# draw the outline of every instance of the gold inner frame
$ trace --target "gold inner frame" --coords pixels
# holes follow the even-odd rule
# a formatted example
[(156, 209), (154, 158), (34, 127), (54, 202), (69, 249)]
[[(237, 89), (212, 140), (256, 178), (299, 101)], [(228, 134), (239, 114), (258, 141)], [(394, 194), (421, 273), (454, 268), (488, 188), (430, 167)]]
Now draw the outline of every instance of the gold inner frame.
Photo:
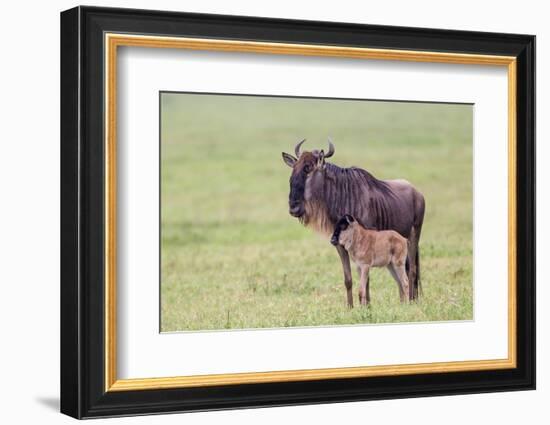
[[(517, 363), (516, 354), (516, 201), (516, 58), (512, 56), (501, 56), (453, 53), (314, 45), (154, 36), (105, 33), (105, 41), (105, 217), (105, 391), (120, 391), (260, 383), (416, 374), (490, 370), (515, 368)], [(119, 46), (241, 52), (290, 55), (315, 56), (460, 64), (505, 66), (508, 73), (508, 357), (504, 359), (351, 367), (260, 372), (129, 379), (117, 379), (116, 366), (117, 359), (116, 290), (117, 265), (116, 246), (116, 186), (116, 152), (117, 50)]]

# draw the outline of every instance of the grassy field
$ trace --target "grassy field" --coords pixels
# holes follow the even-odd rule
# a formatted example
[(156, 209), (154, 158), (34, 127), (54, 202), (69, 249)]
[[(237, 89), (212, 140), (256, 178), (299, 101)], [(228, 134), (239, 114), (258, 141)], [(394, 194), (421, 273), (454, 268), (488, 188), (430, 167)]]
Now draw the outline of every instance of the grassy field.
[[(439, 105), (429, 104), (173, 94), (163, 93), (161, 101), (161, 331), (168, 331), (457, 320), (472, 319), (472, 107), (467, 105)], [(340, 260), (333, 246), (288, 214), (289, 169), (281, 159), (281, 151), (293, 153), (295, 142), (308, 137), (303, 149), (326, 148), (326, 136), (331, 135), (337, 150), (331, 161), (342, 166), (356, 165), (368, 170), (379, 178), (406, 178), (426, 196), (426, 213), (420, 247), (423, 293), (421, 300), (404, 306), (399, 303), (397, 286), (385, 268), (371, 271), (371, 307), (347, 309)], [(357, 305), (358, 278), (354, 269), (354, 294)]]

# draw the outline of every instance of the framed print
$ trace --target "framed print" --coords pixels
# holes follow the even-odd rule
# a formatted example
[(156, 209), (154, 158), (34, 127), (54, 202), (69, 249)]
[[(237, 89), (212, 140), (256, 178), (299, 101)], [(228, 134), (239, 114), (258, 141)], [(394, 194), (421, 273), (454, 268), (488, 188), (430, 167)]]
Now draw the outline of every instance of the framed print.
[(535, 267), (534, 36), (88, 7), (78, 7), (61, 13), (61, 255), (61, 412), (81, 418), (531, 389), (535, 388)]

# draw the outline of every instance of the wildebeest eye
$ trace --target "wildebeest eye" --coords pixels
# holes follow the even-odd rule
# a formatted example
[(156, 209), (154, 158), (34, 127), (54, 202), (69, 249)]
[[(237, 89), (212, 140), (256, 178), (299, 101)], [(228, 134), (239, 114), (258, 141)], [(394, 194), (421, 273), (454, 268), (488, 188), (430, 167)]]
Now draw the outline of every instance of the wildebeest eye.
[(306, 166), (305, 164), (304, 170), (306, 174), (309, 174), (310, 170), (311, 172), (311, 167), (308, 163)]

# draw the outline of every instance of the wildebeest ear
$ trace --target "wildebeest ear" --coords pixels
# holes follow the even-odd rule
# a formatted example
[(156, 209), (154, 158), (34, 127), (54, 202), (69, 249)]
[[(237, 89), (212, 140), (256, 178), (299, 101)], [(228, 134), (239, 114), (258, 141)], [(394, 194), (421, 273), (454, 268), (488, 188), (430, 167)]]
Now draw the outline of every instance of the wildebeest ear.
[(346, 215), (346, 219), (348, 222), (349, 223), (353, 223), (355, 221), (353, 217), (351, 215), (347, 214)]
[(297, 160), (295, 157), (287, 153), (283, 152), (282, 153), (283, 161), (290, 167), (292, 168), (295, 164)]

